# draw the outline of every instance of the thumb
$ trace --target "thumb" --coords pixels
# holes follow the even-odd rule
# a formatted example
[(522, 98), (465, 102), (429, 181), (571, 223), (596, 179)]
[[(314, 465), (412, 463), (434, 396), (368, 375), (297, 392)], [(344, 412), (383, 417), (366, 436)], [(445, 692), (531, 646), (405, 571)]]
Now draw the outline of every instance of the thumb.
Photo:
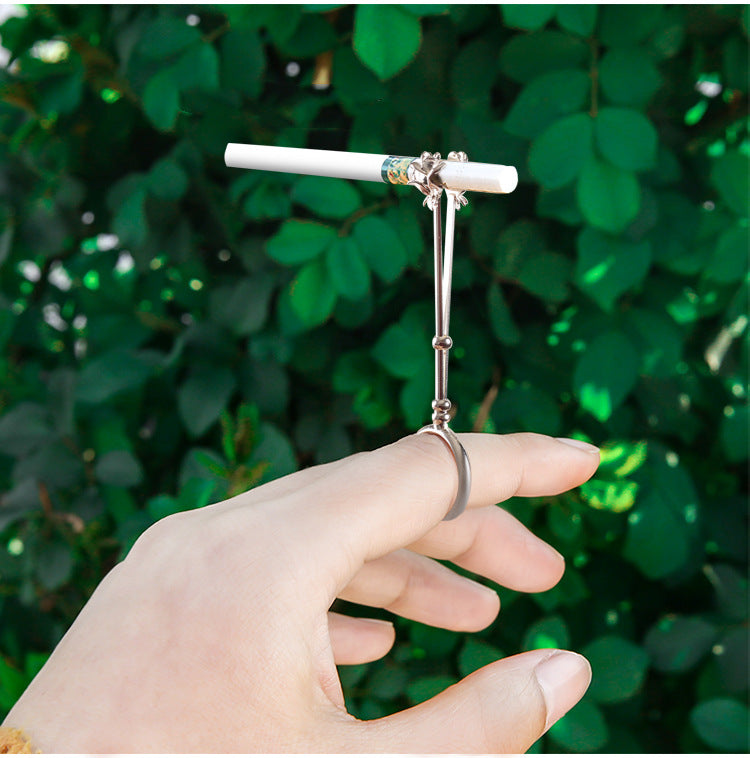
[(588, 687), (591, 679), (591, 669), (587, 660), (576, 653), (552, 649), (545, 649), (524, 653), (498, 661), (482, 668), (428, 701), (389, 717), (366, 724), (376, 732), (368, 736), (372, 745), (378, 743), (377, 751), (402, 753), (523, 753), (554, 723), (579, 701)]

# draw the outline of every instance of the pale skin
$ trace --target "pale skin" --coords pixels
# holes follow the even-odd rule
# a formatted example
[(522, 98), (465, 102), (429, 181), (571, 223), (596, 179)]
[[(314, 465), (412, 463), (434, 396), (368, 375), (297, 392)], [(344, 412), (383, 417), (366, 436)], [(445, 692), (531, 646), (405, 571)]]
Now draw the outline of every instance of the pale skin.
[(367, 662), (384, 656), (394, 643), (394, 628), (388, 623), (350, 618), (328, 612), (337, 597), (452, 630), (475, 632), (494, 622), (500, 608), (496, 592), (460, 576), (434, 559), (447, 560), (501, 585), (523, 592), (541, 592), (557, 584), (565, 569), (562, 557), (496, 504), (513, 496), (548, 497), (580, 485), (594, 473), (600, 459), (596, 448), (533, 434), (460, 434), (472, 465), (473, 479), (469, 509), (455, 521), (441, 521), (452, 504), (458, 478), (451, 454), (442, 440), (429, 434), (409, 437), (387, 447), (293, 474), (212, 506), (167, 517), (146, 531), (125, 559), (102, 582), (52, 656), (7, 717), (4, 724), (24, 729), (36, 749), (46, 753), (225, 752), (262, 753), (521, 753), (583, 696), (592, 676), (587, 661), (576, 653), (553, 650), (532, 651), (491, 663), (425, 703), (385, 718), (363, 723), (347, 713), (335, 665)]

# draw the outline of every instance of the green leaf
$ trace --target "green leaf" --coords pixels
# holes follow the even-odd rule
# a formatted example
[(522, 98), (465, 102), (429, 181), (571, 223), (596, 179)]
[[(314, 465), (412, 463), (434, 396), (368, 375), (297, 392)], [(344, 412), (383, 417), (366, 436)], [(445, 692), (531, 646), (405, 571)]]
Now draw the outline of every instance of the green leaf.
[(244, 336), (259, 332), (266, 322), (275, 283), (272, 277), (260, 275), (244, 278), (234, 284), (214, 288), (210, 294), (210, 311), (212, 319), (237, 335)]
[(356, 301), (366, 296), (370, 288), (370, 272), (354, 239), (348, 238), (339, 238), (333, 242), (326, 252), (326, 263), (331, 283), (338, 294), (348, 299)]
[(358, 220), (353, 229), (353, 236), (370, 269), (386, 284), (393, 283), (402, 273), (407, 264), (409, 257), (403, 243), (393, 226), (380, 216), (371, 215)]
[(454, 650), (461, 638), (459, 634), (450, 630), (430, 626), (425, 624), (414, 622), (409, 626), (409, 638), (414, 647), (422, 649), (428, 658), (444, 658)]
[(626, 477), (638, 470), (646, 462), (648, 454), (648, 446), (646, 442), (640, 441), (633, 443), (625, 441), (613, 440), (600, 446), (600, 464), (596, 475), (605, 475), (610, 478), (621, 478)]
[(633, 388), (638, 378), (639, 358), (631, 342), (620, 332), (609, 332), (599, 336), (588, 345), (578, 361), (573, 376), (573, 387), (581, 406), (601, 422), (607, 421)]
[(223, 88), (234, 89), (251, 98), (257, 98), (261, 93), (263, 88), (266, 65), (265, 53), (261, 39), (257, 31), (253, 29), (232, 29), (222, 37), (220, 50), (221, 64), (221, 80)]
[(228, 368), (220, 367), (197, 366), (191, 370), (187, 378), (177, 390), (177, 401), (180, 418), (190, 435), (195, 438), (204, 434), (217, 420), (227, 405), (236, 385), (234, 374)]
[(718, 697), (700, 703), (694, 707), (690, 713), (690, 721), (693, 727), (704, 742), (713, 748), (722, 751), (737, 751), (746, 754), (750, 748), (748, 725), (750, 718), (750, 711), (746, 705), (735, 699), (724, 697)]
[(75, 563), (71, 546), (59, 539), (55, 539), (43, 545), (37, 558), (36, 565), (36, 578), (45, 590), (52, 591), (59, 589), (71, 579)]
[(126, 198), (116, 210), (112, 222), (112, 230), (123, 245), (139, 246), (144, 243), (148, 235), (149, 231), (145, 208), (146, 191), (143, 187), (135, 191)]
[(722, 65), (726, 87), (746, 93), (748, 89), (748, 71), (750, 67), (747, 39), (736, 35), (727, 40), (723, 45), (722, 54)]
[(96, 404), (105, 402), (123, 392), (139, 389), (153, 372), (152, 366), (136, 351), (116, 348), (92, 359), (86, 364), (79, 375), (76, 390), (76, 400), (83, 403)]
[(578, 255), (574, 280), (577, 286), (587, 294), (606, 311), (610, 311), (619, 297), (643, 281), (650, 268), (651, 262), (651, 247), (648, 241), (633, 243), (603, 233), (591, 228), (585, 228), (578, 237), (577, 245)]
[(369, 68), (365, 66), (355, 54), (351, 48), (345, 47), (339, 47), (334, 54), (332, 69), (332, 85), (343, 107), (350, 112), (357, 112), (362, 105), (382, 101), (386, 96), (386, 87), (373, 73)]
[(201, 37), (199, 30), (188, 25), (183, 18), (167, 16), (160, 16), (149, 23), (145, 28), (138, 42), (138, 52), (144, 57), (155, 60), (169, 58), (179, 53), (191, 45), (200, 41)]
[(636, 308), (629, 310), (629, 318), (625, 325), (629, 336), (641, 355), (641, 374), (652, 377), (673, 377), (682, 358), (684, 337), (674, 322), (666, 313)]
[(377, 668), (369, 679), (366, 684), (368, 694), (380, 700), (391, 700), (404, 693), (406, 687), (408, 682), (408, 675), (405, 669), (394, 664), (389, 661), (386, 661)]
[(589, 480), (581, 485), (581, 497), (587, 505), (597, 510), (603, 510), (615, 513), (621, 513), (633, 508), (639, 487), (638, 482), (628, 481), (617, 481), (603, 480), (598, 478)]
[(353, 46), (356, 53), (365, 65), (369, 68), (382, 80), (389, 79), (403, 69), (413, 60), (420, 48), (422, 39), (420, 22), (415, 16), (397, 5), (377, 4), (356, 5), (354, 20)]
[(202, 43), (188, 49), (179, 59), (174, 68), (174, 75), (181, 91), (196, 89), (211, 92), (218, 90), (219, 86), (219, 78), (220, 62), (219, 55), (211, 43)]
[[(304, 4), (303, 8), (305, 12), (317, 12), (324, 13), (344, 7), (344, 4)], [(355, 666), (354, 666), (348, 668), (360, 668)]]
[(534, 4), (530, 5), (526, 4), (505, 4), (501, 6), (504, 23), (508, 26), (529, 31), (535, 31), (544, 27), (555, 14), (556, 5), (552, 4)]
[(731, 283), (741, 281), (747, 273), (748, 255), (750, 248), (750, 230), (747, 226), (738, 224), (723, 231), (719, 239), (713, 256), (704, 271), (704, 276), (708, 279), (721, 283)]
[(404, 383), (399, 394), (399, 406), (402, 412), (405, 425), (409, 428), (418, 428), (429, 421), (429, 409), (434, 390), (434, 370), (427, 356), (424, 356), (425, 360), (420, 364), (415, 374)]
[(458, 666), (460, 675), (464, 677), (485, 666), (500, 660), (504, 655), (501, 650), (485, 640), (479, 639), (473, 636), (468, 636), (458, 655)]
[(94, 472), (97, 479), (102, 484), (118, 487), (135, 487), (143, 482), (144, 472), (139, 460), (129, 451), (125, 450), (114, 450), (101, 455), (96, 461)]
[(174, 160), (169, 158), (165, 158), (153, 164), (148, 177), (148, 187), (150, 194), (161, 199), (176, 201), (183, 197), (188, 188), (189, 180), (187, 175), (180, 165)]
[(529, 154), (529, 170), (536, 180), (548, 189), (556, 189), (570, 183), (578, 176), (582, 169), (593, 157), (592, 120), (587, 113), (579, 113), (562, 118), (555, 122), (532, 142)]
[(571, 511), (559, 504), (550, 504), (547, 513), (547, 525), (556, 538), (568, 543), (577, 541), (581, 535), (583, 528), (583, 521), (579, 513)]
[(15, 224), (11, 215), (4, 212), (0, 214), (0, 221), (3, 227), (0, 233), (0, 266), (2, 266), (8, 258), (11, 252), (15, 233)]
[(265, 422), (261, 424), (258, 444), (246, 464), (251, 467), (261, 463), (266, 464), (261, 478), (258, 484), (262, 484), (295, 472), (299, 468), (293, 446), (283, 431), (273, 424)]
[(424, 335), (400, 322), (391, 325), (382, 333), (373, 348), (373, 357), (393, 376), (404, 379), (408, 379), (418, 374), (426, 359), (429, 360), (429, 351), (430, 343), (425, 341)]
[(736, 150), (732, 150), (717, 158), (711, 171), (711, 181), (726, 204), (737, 214), (744, 217), (748, 217), (748, 199), (750, 195), (750, 157)]
[(557, 6), (556, 17), (559, 24), (564, 30), (582, 37), (588, 37), (593, 33), (596, 23), (598, 6), (593, 4), (565, 4)]
[(543, 30), (521, 35), (514, 35), (502, 49), (500, 55), (500, 68), (509, 78), (521, 83), (526, 83), (545, 73), (579, 67), (587, 62), (589, 51), (588, 46), (582, 41), (562, 32), (551, 30)]
[(569, 259), (564, 255), (547, 251), (542, 251), (526, 257), (522, 262), (518, 276), (519, 283), (526, 289), (541, 299), (559, 303), (568, 297), (568, 289), (567, 284), (571, 277), (572, 271), (572, 265)]
[(419, 17), (428, 16), (442, 15), (447, 13), (452, 6), (448, 4), (405, 4), (400, 6), (405, 10), (414, 15)]
[[(180, 504), (176, 498), (168, 495), (159, 495), (148, 500), (146, 504), (146, 509), (151, 517), (156, 521), (160, 520), (181, 510)], [(200, 480), (191, 480), (195, 482)]]
[(295, 58), (311, 58), (331, 50), (337, 46), (338, 42), (337, 36), (330, 21), (321, 15), (312, 15), (303, 15), (293, 33), (287, 38), (280, 42), (279, 48), (285, 55)]
[(296, 184), (292, 192), (292, 199), (317, 215), (324, 218), (339, 219), (345, 219), (361, 207), (361, 197), (357, 191), (351, 183), (342, 179), (312, 176), (304, 176)]
[(496, 338), (505, 345), (512, 346), (519, 344), (521, 337), (520, 331), (514, 322), (511, 312), (503, 296), (500, 286), (497, 282), (493, 282), (487, 290), (487, 310), (490, 326)]
[(747, 620), (748, 616), (748, 607), (750, 600), (748, 593), (748, 577), (727, 563), (717, 563), (704, 566), (704, 573), (713, 586), (719, 611), (725, 616), (739, 622)]
[(640, 48), (615, 48), (606, 52), (599, 65), (599, 80), (603, 93), (613, 104), (626, 106), (644, 107), (664, 83), (661, 73)]
[(10, 664), (4, 657), (0, 657), (0, 707), (7, 711), (11, 709), (27, 688), (30, 682), (29, 678), (23, 673)]
[(357, 392), (373, 375), (378, 368), (368, 350), (356, 350), (341, 354), (337, 359), (332, 378), (333, 386), (337, 393), (352, 394)]
[(556, 399), (537, 387), (524, 385), (503, 389), (499, 394), (492, 408), (491, 416), (500, 430), (509, 432), (520, 428), (532, 432), (551, 435), (559, 434), (561, 430), (561, 419), (559, 405)]
[(493, 85), (497, 77), (497, 71), (496, 66), (487, 66), (486, 62), (495, 58), (495, 47), (486, 39), (482, 38), (463, 46), (460, 50), (451, 68), (451, 91), (456, 102), (463, 111), (483, 115), (489, 113)]
[(649, 664), (649, 656), (642, 648), (621, 637), (610, 635), (597, 638), (581, 651), (591, 664), (593, 675), (588, 694), (599, 703), (618, 703), (628, 699), (641, 690)]
[(523, 88), (511, 107), (504, 123), (505, 129), (513, 135), (533, 139), (537, 137), (561, 117), (581, 110), (586, 103), (591, 85), (590, 77), (583, 70), (569, 69), (545, 74), (535, 79)]
[(542, 218), (551, 218), (560, 221), (569, 226), (579, 226), (583, 224), (583, 218), (577, 203), (575, 184), (557, 190), (541, 189), (537, 196), (536, 215)]
[(584, 166), (578, 179), (577, 188), (578, 205), (586, 221), (592, 226), (613, 234), (620, 234), (636, 217), (640, 209), (641, 199), (640, 187), (634, 174), (616, 167), (606, 162), (595, 159)]
[(690, 548), (690, 541), (685, 520), (656, 494), (650, 494), (640, 497), (637, 505), (628, 515), (628, 530), (622, 556), (634, 563), (645, 576), (651, 579), (659, 579), (675, 572), (681, 568), (687, 560)]
[(659, 671), (670, 673), (678, 673), (687, 671), (694, 667), (710, 650), (717, 636), (717, 630), (714, 625), (696, 616), (676, 616), (671, 614), (664, 617), (648, 631), (644, 640), (644, 645), (652, 659), (654, 668)]
[(279, 231), (266, 244), (266, 251), (270, 257), (280, 263), (287, 265), (293, 265), (310, 261), (320, 256), (337, 236), (337, 232), (333, 228), (317, 222), (292, 219), (284, 222)]
[(599, 751), (607, 742), (609, 738), (609, 732), (603, 714), (596, 704), (583, 699), (551, 727), (548, 733), (551, 739), (562, 747), (572, 752), (585, 753), (591, 753)]
[(748, 669), (748, 659), (750, 655), (750, 631), (747, 626), (740, 626), (729, 630), (719, 641), (722, 652), (716, 659), (722, 682), (727, 691), (739, 693), (748, 689), (747, 673)]
[(487, 247), (494, 242), (496, 246), (494, 261), (494, 271), (506, 278), (517, 278), (523, 263), (532, 256), (546, 251), (546, 240), (540, 224), (524, 218), (506, 227), (496, 235), (486, 241), (481, 243), (481, 247)]
[(180, 109), (179, 89), (175, 80), (174, 71), (170, 68), (161, 70), (149, 79), (144, 90), (142, 100), (144, 112), (153, 125), (160, 131), (171, 131), (175, 126)]
[(46, 663), (49, 658), (51, 653), (43, 652), (44, 653), (30, 652), (25, 655), (24, 670), (30, 682), (35, 677)]
[(30, 402), (22, 402), (0, 414), (0, 454), (16, 457), (24, 457), (47, 442), (53, 434), (49, 414), (43, 406)]
[(428, 700), (446, 689), (456, 683), (456, 678), (448, 675), (433, 675), (419, 678), (413, 681), (409, 682), (406, 688), (406, 695), (411, 704), (415, 705)]
[(525, 633), (521, 647), (525, 651), (548, 648), (553, 649), (566, 649), (570, 644), (570, 636), (567, 625), (561, 616), (549, 616), (537, 620), (529, 626)]
[(61, 114), (73, 113), (80, 105), (83, 94), (83, 89), (85, 81), (85, 72), (82, 66), (78, 66), (72, 73), (58, 75), (38, 83), (36, 95), (40, 114), (47, 117), (55, 117)]
[(257, 360), (248, 355), (242, 365), (240, 384), (244, 397), (256, 404), (261, 412), (270, 416), (277, 416), (284, 413), (289, 403), (290, 382), (286, 369), (275, 359)]
[(614, 47), (631, 46), (643, 40), (656, 30), (657, 26), (664, 11), (662, 5), (609, 5), (601, 8), (600, 34), (601, 42), (608, 47)]
[(287, 188), (273, 181), (264, 181), (248, 196), (243, 205), (243, 211), (251, 220), (285, 219), (291, 214), (291, 202)]
[(306, 264), (299, 272), (290, 286), (289, 293), (291, 306), (295, 313), (307, 327), (317, 326), (325, 322), (331, 315), (335, 306), (337, 298), (337, 292), (331, 280), (325, 261), (317, 260)]
[(750, 427), (750, 408), (746, 405), (733, 405), (729, 407), (729, 412), (725, 411), (720, 426), (720, 436), (724, 452), (730, 461), (741, 462), (748, 459), (750, 452), (749, 448), (748, 431)]
[(605, 107), (600, 110), (594, 121), (594, 127), (597, 146), (603, 157), (613, 165), (629, 171), (644, 171), (654, 167), (658, 142), (657, 133), (650, 121), (643, 115), (635, 110), (624, 108)]

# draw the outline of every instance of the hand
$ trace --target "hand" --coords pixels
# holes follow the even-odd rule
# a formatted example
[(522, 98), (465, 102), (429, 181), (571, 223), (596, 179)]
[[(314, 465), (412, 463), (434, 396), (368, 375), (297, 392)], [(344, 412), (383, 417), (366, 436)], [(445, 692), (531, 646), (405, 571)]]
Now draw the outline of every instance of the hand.
[(384, 656), (394, 642), (394, 628), (387, 623), (349, 618), (327, 612), (336, 597), (387, 609), (402, 616), (454, 630), (476, 631), (490, 624), (500, 610), (496, 593), (456, 574), (432, 559), (445, 559), (515, 590), (537, 592), (553, 587), (564, 571), (563, 557), (494, 504), (512, 496), (550, 496), (580, 484), (592, 475), (600, 461), (595, 447), (530, 434), (507, 435), (460, 434), (472, 464), (473, 482), (469, 509), (455, 521), (441, 522), (453, 501), (457, 480), (456, 468), (447, 446), (434, 435), (412, 436), (384, 448), (297, 473), (209, 507), (170, 516), (145, 531), (124, 561), (107, 575), (47, 663), (6, 718), (6, 724), (24, 729), (36, 748), (45, 753), (221, 752), (522, 753), (584, 694), (591, 678), (588, 663), (578, 654), (549, 650), (531, 651), (489, 664), (425, 703), (385, 718), (363, 723), (347, 714), (335, 665), (369, 661)]

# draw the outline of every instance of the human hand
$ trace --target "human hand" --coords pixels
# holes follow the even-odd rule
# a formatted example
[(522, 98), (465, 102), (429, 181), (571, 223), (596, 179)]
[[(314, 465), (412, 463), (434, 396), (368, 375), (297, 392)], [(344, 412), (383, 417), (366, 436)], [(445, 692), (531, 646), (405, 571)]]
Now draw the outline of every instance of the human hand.
[(448, 447), (434, 435), (414, 435), (387, 447), (293, 474), (213, 506), (170, 516), (150, 527), (138, 540), (125, 560), (107, 575), (46, 664), (6, 718), (6, 724), (23, 729), (41, 752), (93, 753), (252, 752), (521, 753), (582, 696), (591, 680), (589, 664), (578, 654), (548, 650), (531, 651), (489, 664), (430, 700), (384, 719), (362, 722), (347, 714), (335, 665), (370, 661), (385, 655), (395, 641), (392, 625), (328, 613), (335, 597), (387, 609), (402, 616), (453, 630), (476, 631), (491, 623), (500, 609), (497, 594), (431, 559), (445, 559), (517, 591), (538, 592), (554, 586), (565, 570), (562, 557), (495, 504), (512, 496), (551, 496), (576, 486), (592, 476), (599, 462), (597, 449), (533, 434), (506, 435), (460, 434), (472, 465), (472, 491), (468, 510), (454, 521), (441, 521), (454, 499), (457, 471)]

